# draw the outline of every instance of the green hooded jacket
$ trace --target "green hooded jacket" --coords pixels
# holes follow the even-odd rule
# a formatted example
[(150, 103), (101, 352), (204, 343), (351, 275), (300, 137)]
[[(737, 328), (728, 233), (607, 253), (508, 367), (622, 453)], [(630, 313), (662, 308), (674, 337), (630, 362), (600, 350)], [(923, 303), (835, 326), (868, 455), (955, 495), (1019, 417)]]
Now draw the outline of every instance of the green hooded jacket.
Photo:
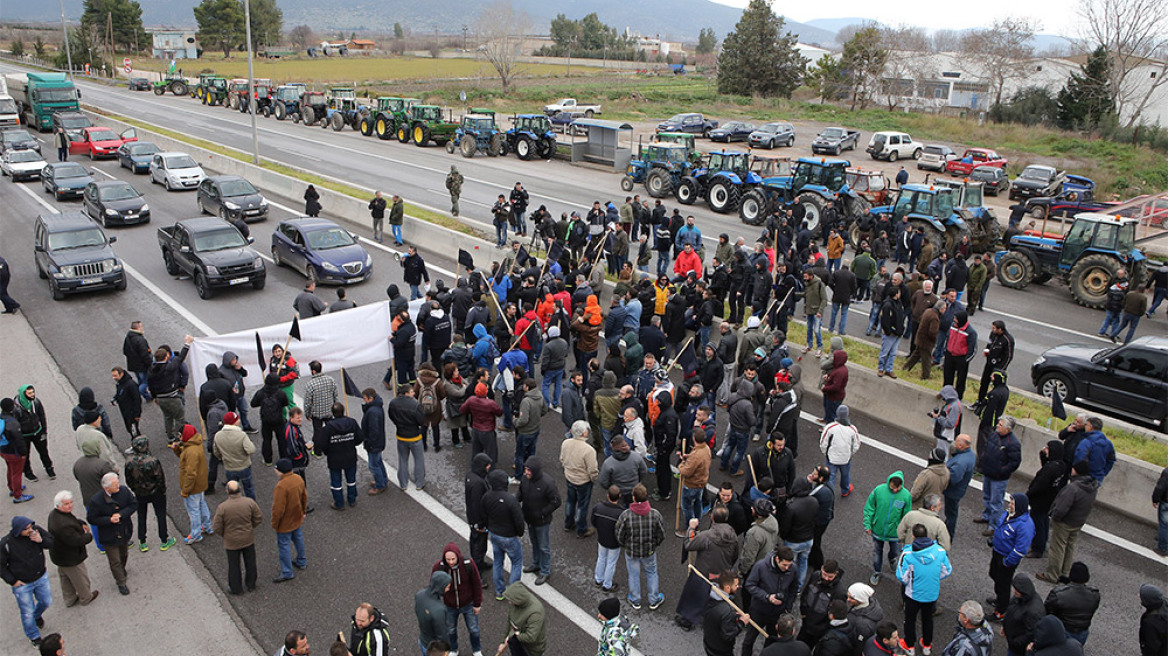
[(624, 354), (624, 358), (626, 365), (626, 376), (632, 376), (643, 365), (644, 357), (644, 348), (639, 343), (637, 333), (633, 331), (629, 331), (624, 334), (623, 338), (626, 344), (626, 348)]
[(522, 582), (509, 584), (502, 596), (510, 605), (508, 615), (509, 633), (513, 632), (530, 656), (542, 656), (546, 650), (546, 619), (544, 606)]
[[(911, 493), (905, 488), (903, 471), (898, 470), (890, 474), (886, 483), (876, 487), (869, 496), (865, 504), (863, 518), (865, 530), (870, 530), (874, 538), (886, 541), (898, 541), (898, 526), (902, 518), (911, 510), (912, 502)], [(890, 487), (890, 481), (897, 477), (901, 482), (899, 490), (894, 493)]]

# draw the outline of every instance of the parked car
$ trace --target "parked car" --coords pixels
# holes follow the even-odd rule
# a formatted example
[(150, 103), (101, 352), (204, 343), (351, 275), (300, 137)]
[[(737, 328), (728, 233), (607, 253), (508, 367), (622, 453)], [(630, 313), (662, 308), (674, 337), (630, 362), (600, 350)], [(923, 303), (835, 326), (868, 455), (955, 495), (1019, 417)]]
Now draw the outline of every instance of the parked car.
[(840, 127), (827, 127), (819, 133), (812, 143), (812, 153), (817, 154), (824, 154), (839, 155), (844, 150), (854, 150), (857, 146), (861, 132)]
[(317, 218), (299, 218), (282, 221), (272, 234), (271, 256), (278, 266), (285, 265), (304, 273), (309, 281), (324, 283), (351, 284), (366, 280), (372, 273), (372, 259), (351, 233), (329, 220)]
[(575, 121), (580, 118), (584, 118), (584, 114), (577, 112), (559, 112), (550, 116), (549, 120), (552, 126), (553, 131), (571, 135), (578, 134), (586, 134), (586, 127), (573, 125)]
[(264, 261), (251, 246), (252, 239), (244, 237), (234, 225), (212, 216), (181, 220), (172, 226), (159, 227), (157, 236), (167, 273), (173, 276), (191, 276), (201, 299), (210, 299), (218, 288), (249, 284), (258, 291), (266, 285), (266, 269)]
[(1008, 165), (1008, 160), (992, 150), (980, 148), (970, 148), (965, 151), (961, 157), (947, 162), (945, 170), (950, 174), (956, 176), (969, 176), (974, 169), (980, 166), (989, 166), (1003, 168)]
[(129, 128), (120, 133), (115, 133), (112, 129), (104, 127), (89, 127), (82, 129), (80, 140), (70, 142), (69, 149), (69, 154), (86, 154), (92, 159), (115, 157), (118, 149), (125, 143), (137, 141), (136, 128)]
[(957, 158), (957, 154), (950, 147), (942, 145), (926, 145), (922, 150), (921, 156), (917, 161), (916, 166), (918, 170), (927, 170), (939, 172), (945, 171), (946, 164), (950, 161)]
[(1031, 366), (1031, 379), (1037, 391), (1047, 397), (1056, 392), (1064, 401), (1103, 407), (1115, 414), (1143, 422), (1158, 421), (1161, 431), (1168, 431), (1168, 336), (1147, 336), (1135, 339), (1127, 345), (1100, 347), (1095, 345), (1069, 344), (1054, 347), (1043, 352)]
[(159, 148), (154, 144), (149, 142), (127, 142), (118, 149), (117, 156), (120, 166), (127, 169), (136, 174), (149, 172), (152, 157), (159, 152)]
[(198, 187), (197, 203), (201, 212), (217, 215), (226, 220), (242, 218), (246, 221), (258, 221), (267, 219), (269, 208), (268, 203), (257, 189), (245, 179), (239, 176), (222, 175), (205, 178)]
[(38, 178), (46, 163), (38, 152), (31, 150), (10, 150), (4, 152), (0, 160), (0, 171), (3, 175), (11, 177), (14, 182), (26, 179)]
[(82, 138), (82, 132), (85, 128), (94, 126), (87, 115), (79, 111), (54, 112), (51, 117), (51, 130), (54, 135), (58, 129), (63, 129), (69, 138), (71, 142), (78, 141)]
[(42, 185), (47, 193), (51, 194), (59, 200), (70, 198), (80, 198), (86, 186), (94, 180), (92, 173), (76, 162), (55, 162), (47, 165), (42, 169), (41, 176)]
[(34, 259), (39, 278), (48, 279), (53, 300), (62, 300), (66, 294), (104, 289), (125, 290), (126, 277), (123, 265), (111, 246), (117, 237), (107, 237), (103, 230), (81, 212), (70, 211), (57, 214), (43, 214), (37, 217), (34, 228)]
[(574, 98), (563, 98), (555, 103), (545, 105), (544, 113), (550, 116), (560, 112), (565, 112), (578, 113), (586, 117), (590, 118), (595, 114), (600, 114), (602, 109), (601, 105), (597, 104), (581, 104)]
[(200, 165), (189, 154), (178, 152), (162, 152), (152, 156), (149, 167), (152, 184), (161, 184), (169, 191), (180, 189), (195, 189), (200, 185), (206, 176)]
[(144, 197), (128, 183), (118, 180), (93, 181), (85, 187), (83, 198), (83, 209), (94, 220), (101, 223), (103, 227), (109, 227), (114, 224), (127, 225), (150, 222), (150, 209)]
[(133, 77), (128, 80), (128, 89), (134, 91), (151, 91), (153, 87), (151, 82), (149, 79), (142, 77)]
[(892, 162), (902, 158), (920, 159), (922, 153), (922, 148), (920, 144), (913, 141), (910, 135), (904, 132), (880, 131), (872, 135), (866, 150), (872, 158), (878, 160), (882, 159)]
[(714, 129), (709, 132), (709, 138), (713, 141), (717, 141), (729, 143), (735, 141), (747, 141), (750, 134), (754, 132), (754, 126), (748, 123), (737, 121), (730, 121)]
[(1066, 172), (1049, 166), (1041, 165), (1028, 165), (1012, 183), (1009, 190), (1009, 200), (1039, 197), (1053, 197), (1059, 193), (1066, 178)]
[(1004, 168), (988, 166), (979, 166), (973, 170), (968, 177), (970, 181), (983, 183), (983, 189), (985, 193), (996, 197), (1004, 190), (1010, 189), (1010, 180)]
[(10, 150), (30, 150), (41, 153), (41, 146), (40, 141), (23, 129), (17, 128), (12, 129), (7, 129), (0, 132), (0, 152), (6, 152)]
[(748, 138), (748, 143), (752, 148), (763, 147), (770, 149), (780, 145), (789, 147), (794, 145), (796, 136), (795, 130), (792, 124), (784, 122), (771, 122), (761, 126), (751, 133)]
[(711, 131), (718, 127), (718, 121), (705, 118), (701, 113), (683, 113), (677, 114), (658, 124), (656, 128), (656, 132), (680, 132), (701, 135), (708, 138)]

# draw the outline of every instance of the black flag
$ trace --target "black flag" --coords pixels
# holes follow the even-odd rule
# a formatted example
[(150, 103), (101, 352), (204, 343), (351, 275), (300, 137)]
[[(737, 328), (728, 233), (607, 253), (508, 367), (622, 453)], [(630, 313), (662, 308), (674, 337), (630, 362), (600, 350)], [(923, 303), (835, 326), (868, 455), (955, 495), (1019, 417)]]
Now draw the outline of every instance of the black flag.
[(258, 361), (262, 371), (266, 371), (268, 362), (259, 332), (256, 330), (255, 335)]
[(1059, 419), (1063, 420), (1067, 419), (1067, 414), (1060, 394), (1054, 389), (1052, 389), (1051, 398), (1051, 415)]
[(507, 273), (506, 268), (504, 264), (498, 264), (496, 269), (494, 277), (491, 284), (494, 286), (500, 284), (506, 275)]
[(676, 361), (685, 373), (689, 373), (696, 370), (698, 364), (694, 344), (692, 339), (687, 346), (676, 356)]
[(290, 328), (289, 335), (290, 337), (295, 338), (298, 342), (302, 339), (298, 320), (298, 316), (294, 316), (294, 318)]
[(463, 249), (459, 249), (458, 254), (458, 264), (468, 269), (474, 269), (474, 262), (471, 254), (467, 251)]
[(343, 379), (344, 388), (346, 396), (358, 398), (362, 398), (362, 391), (356, 384), (345, 369), (342, 366), (341, 371)]
[(516, 264), (520, 267), (526, 267), (529, 260), (532, 259), (524, 247), (520, 246), (516, 256)]
[(550, 261), (558, 261), (562, 258), (564, 250), (562, 243), (557, 240), (551, 246), (547, 254), (547, 259)]

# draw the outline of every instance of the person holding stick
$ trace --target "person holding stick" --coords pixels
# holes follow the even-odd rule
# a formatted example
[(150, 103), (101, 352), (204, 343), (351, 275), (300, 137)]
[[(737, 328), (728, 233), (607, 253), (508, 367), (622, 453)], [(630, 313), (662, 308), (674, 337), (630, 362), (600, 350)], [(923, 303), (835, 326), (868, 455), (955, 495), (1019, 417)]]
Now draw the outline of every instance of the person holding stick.
[(798, 595), (800, 583), (794, 563), (794, 552), (788, 546), (778, 546), (770, 556), (754, 564), (746, 580), (746, 590), (750, 597), (754, 621), (747, 627), (742, 647), (742, 655), (751, 656), (754, 644), (760, 634), (768, 637), (777, 633), (776, 625), (780, 616), (788, 612), (798, 612)]
[(744, 626), (751, 623), (751, 616), (741, 611), (730, 599), (740, 588), (739, 577), (735, 572), (729, 570), (721, 573), (716, 584), (706, 581), (718, 595), (718, 599), (710, 598), (703, 616), (703, 645), (707, 656), (733, 656), (735, 643)]
[[(703, 440), (695, 440), (692, 448), (687, 451), (686, 445), (683, 441), (679, 465), (679, 485), (680, 489), (679, 500), (680, 508), (687, 523), (693, 519), (701, 520), (705, 487), (708, 481), (711, 461), (711, 452), (707, 442)], [(701, 427), (701, 423), (695, 423), (695, 428)], [(678, 537), (683, 537), (682, 533), (677, 531)]]

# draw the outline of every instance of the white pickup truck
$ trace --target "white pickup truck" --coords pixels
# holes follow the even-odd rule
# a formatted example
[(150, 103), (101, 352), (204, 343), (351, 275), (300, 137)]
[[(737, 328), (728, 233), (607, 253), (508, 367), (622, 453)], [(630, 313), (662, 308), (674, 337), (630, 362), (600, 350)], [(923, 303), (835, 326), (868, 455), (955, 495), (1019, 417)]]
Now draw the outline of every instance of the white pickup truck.
[(544, 109), (545, 113), (550, 116), (560, 112), (578, 113), (583, 114), (586, 118), (590, 118), (595, 114), (601, 114), (601, 105), (597, 104), (593, 105), (579, 104), (576, 98), (563, 98), (555, 103), (546, 105)]

